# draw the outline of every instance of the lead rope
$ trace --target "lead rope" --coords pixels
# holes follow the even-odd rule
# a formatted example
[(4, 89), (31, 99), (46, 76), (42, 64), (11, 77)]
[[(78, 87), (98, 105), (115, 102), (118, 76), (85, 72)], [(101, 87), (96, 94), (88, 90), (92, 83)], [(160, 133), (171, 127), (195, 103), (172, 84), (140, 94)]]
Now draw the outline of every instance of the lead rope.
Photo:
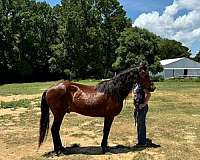
[(138, 118), (138, 106), (136, 101), (135, 103), (134, 94), (132, 91), (133, 103), (134, 106), (133, 115), (135, 123), (135, 126), (137, 126)]

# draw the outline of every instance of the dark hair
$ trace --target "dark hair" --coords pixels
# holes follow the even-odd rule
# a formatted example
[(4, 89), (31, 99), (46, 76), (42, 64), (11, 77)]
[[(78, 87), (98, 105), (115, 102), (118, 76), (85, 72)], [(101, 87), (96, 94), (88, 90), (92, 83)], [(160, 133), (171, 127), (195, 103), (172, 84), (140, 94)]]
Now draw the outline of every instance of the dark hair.
[(147, 71), (148, 68), (146, 63), (140, 63), (139, 70), (142, 70)]
[(131, 91), (134, 84), (135, 83), (136, 83), (138, 76), (138, 69), (136, 68), (131, 68), (133, 69), (128, 69), (120, 73), (111, 79), (106, 81), (101, 82), (96, 86), (96, 90), (100, 92), (104, 92), (104, 93), (112, 96), (117, 102), (122, 103), (124, 99), (128, 96), (129, 92)]

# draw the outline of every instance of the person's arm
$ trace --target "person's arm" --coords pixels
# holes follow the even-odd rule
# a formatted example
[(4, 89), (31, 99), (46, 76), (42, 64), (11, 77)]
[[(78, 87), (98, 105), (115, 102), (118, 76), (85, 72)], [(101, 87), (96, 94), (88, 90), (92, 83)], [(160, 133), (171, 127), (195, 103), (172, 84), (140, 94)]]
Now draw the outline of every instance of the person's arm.
[(145, 98), (144, 103), (139, 105), (140, 110), (141, 109), (147, 105), (150, 99), (151, 95), (151, 93), (149, 91), (145, 90), (144, 89), (145, 94)]
[(144, 105), (146, 106), (148, 103), (150, 99), (151, 95), (151, 93), (150, 92), (145, 90), (145, 96)]

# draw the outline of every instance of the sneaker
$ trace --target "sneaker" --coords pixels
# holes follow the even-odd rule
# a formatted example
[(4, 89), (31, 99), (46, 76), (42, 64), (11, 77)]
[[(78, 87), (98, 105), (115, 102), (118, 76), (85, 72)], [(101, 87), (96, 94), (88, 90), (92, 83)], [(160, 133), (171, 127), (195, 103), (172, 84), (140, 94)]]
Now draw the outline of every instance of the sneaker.
[(146, 144), (149, 144), (147, 145), (152, 144), (152, 140), (148, 138), (146, 140)]
[(161, 147), (161, 145), (153, 143), (149, 144), (146, 146), (150, 147), (154, 148)]
[(158, 144), (153, 143), (151, 139), (147, 138), (146, 141), (146, 145), (149, 147), (157, 148), (158, 147), (162, 147)]
[(148, 145), (144, 144), (138, 143), (134, 146), (139, 147), (146, 147)]

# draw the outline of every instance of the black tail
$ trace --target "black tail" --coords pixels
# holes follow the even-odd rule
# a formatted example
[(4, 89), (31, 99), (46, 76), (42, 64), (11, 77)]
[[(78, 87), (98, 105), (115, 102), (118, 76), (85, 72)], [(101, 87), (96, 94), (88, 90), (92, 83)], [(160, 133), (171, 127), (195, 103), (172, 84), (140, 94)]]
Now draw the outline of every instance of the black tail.
[(41, 113), (40, 124), (39, 139), (38, 148), (40, 147), (48, 133), (49, 125), (49, 107), (46, 99), (46, 95), (47, 91), (44, 91), (43, 96), (42, 94), (41, 105)]

